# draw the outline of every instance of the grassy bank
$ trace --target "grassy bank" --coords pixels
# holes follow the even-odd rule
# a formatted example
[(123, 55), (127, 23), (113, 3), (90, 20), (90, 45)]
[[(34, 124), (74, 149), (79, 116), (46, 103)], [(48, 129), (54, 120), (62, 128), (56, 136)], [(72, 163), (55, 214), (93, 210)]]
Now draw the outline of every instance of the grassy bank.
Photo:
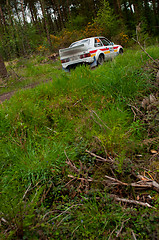
[[(26, 84), (48, 79), (50, 80), (31, 89), (20, 90), (8, 101), (2, 103), (0, 109), (0, 121), (1, 137), (0, 141), (1, 171), (1, 214), (2, 222), (1, 227), (2, 233), (0, 238), (15, 239), (117, 239), (131, 239), (134, 233), (137, 239), (157, 239), (158, 220), (158, 194), (153, 190), (139, 191), (128, 185), (126, 187), (108, 183), (106, 179), (106, 175), (127, 183), (136, 182), (135, 174), (145, 172), (159, 181), (157, 160), (157, 156), (152, 155), (152, 150), (158, 153), (158, 144), (157, 140), (144, 144), (145, 140), (157, 137), (158, 127), (154, 116), (159, 112), (156, 104), (151, 111), (141, 105), (142, 101), (153, 93), (157, 103), (157, 88), (155, 80), (155, 75), (148, 57), (142, 52), (129, 50), (123, 55), (93, 70), (84, 67), (80, 67), (69, 73), (65, 73), (58, 69), (60, 63), (54, 63), (56, 67), (52, 68), (50, 64), (35, 64), (37, 60), (29, 59), (22, 70), (22, 61), (15, 64), (14, 68), (19, 69), (19, 73), (24, 79), (21, 84), (15, 81), (14, 90)], [(152, 208), (147, 208), (136, 205), (119, 203), (113, 200), (114, 195), (151, 204)], [(159, 55), (158, 47), (152, 47), (147, 50), (155, 60)], [(151, 200), (146, 196), (151, 195)]]

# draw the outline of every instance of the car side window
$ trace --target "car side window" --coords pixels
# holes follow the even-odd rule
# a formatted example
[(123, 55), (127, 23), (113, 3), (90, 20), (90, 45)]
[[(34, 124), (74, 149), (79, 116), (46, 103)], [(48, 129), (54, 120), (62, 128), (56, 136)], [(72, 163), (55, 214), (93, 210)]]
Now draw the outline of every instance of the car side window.
[(100, 39), (102, 42), (104, 46), (106, 46), (110, 45), (110, 42), (108, 41), (104, 38), (100, 38)]
[(103, 45), (99, 38), (95, 38), (94, 46), (97, 47), (99, 47)]

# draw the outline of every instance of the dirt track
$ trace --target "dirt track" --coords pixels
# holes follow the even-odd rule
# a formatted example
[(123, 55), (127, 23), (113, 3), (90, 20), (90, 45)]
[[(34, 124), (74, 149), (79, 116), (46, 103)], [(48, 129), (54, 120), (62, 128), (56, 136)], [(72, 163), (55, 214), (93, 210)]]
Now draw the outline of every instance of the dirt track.
[(40, 82), (34, 83), (24, 87), (25, 88), (23, 88), (6, 93), (1, 94), (0, 97), (0, 102), (2, 102), (6, 100), (9, 100), (12, 96), (13, 95), (20, 90), (24, 89), (23, 90), (36, 87), (38, 85), (41, 83), (46, 83), (52, 80), (53, 79), (47, 79), (47, 80)]

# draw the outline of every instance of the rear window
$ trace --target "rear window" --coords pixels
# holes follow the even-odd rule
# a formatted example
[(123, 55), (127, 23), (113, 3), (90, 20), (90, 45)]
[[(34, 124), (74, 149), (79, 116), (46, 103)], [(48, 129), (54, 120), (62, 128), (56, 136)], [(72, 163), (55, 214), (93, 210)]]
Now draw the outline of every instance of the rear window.
[(90, 39), (84, 39), (86, 40), (81, 40), (77, 42), (72, 43), (70, 46), (70, 47), (77, 46), (82, 44), (86, 44), (89, 45), (90, 43)]

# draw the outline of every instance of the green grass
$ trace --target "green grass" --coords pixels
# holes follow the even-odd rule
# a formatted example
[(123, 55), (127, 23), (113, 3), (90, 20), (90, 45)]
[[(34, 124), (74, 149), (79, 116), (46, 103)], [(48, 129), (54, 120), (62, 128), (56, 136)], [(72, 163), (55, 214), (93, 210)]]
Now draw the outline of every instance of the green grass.
[[(145, 147), (141, 147), (141, 142), (148, 137), (145, 123), (139, 119), (134, 120), (134, 114), (131, 109), (131, 105), (140, 103), (144, 96), (148, 95), (155, 89), (151, 70), (145, 70), (145, 64), (150, 61), (147, 56), (140, 51), (132, 50), (127, 50), (125, 54), (93, 70), (86, 67), (79, 67), (69, 73), (62, 72), (59, 68), (59, 63), (40, 64), (42, 57), (18, 60), (14, 67), (16, 72), (25, 80), (21, 82), (15, 81), (14, 85), (9, 87), (4, 91), (17, 90), (31, 83), (41, 82), (50, 79), (50, 81), (40, 84), (34, 88), (19, 91), (8, 101), (3, 102), (0, 107), (0, 123), (1, 135), (0, 139), (1, 187), (1, 216), (9, 222), (0, 226), (2, 231), (1, 238), (6, 230), (5, 238), (10, 239), (20, 238), (29, 239), (48, 239), (109, 239), (110, 235), (114, 238), (124, 222), (124, 226), (119, 239), (131, 239), (132, 230), (138, 239), (151, 239), (152, 235), (157, 237), (157, 213), (155, 209), (148, 210), (138, 206), (125, 209), (122, 205), (116, 203), (110, 199), (109, 194), (112, 190), (104, 187), (101, 183), (105, 175), (110, 173), (110, 165), (98, 163), (84, 151), (95, 149), (96, 154), (106, 157), (106, 153), (115, 159), (114, 175), (124, 181), (130, 181), (131, 167), (139, 170), (140, 166), (136, 167), (135, 153), (146, 156)], [(98, 183), (92, 183), (88, 192), (80, 188), (78, 181), (73, 181), (71, 185), (66, 185), (70, 180), (69, 175), (79, 178), (78, 174), (71, 171), (66, 164), (66, 154), (75, 164), (80, 169), (79, 159), (83, 167), (84, 174), (96, 179)], [(158, 48), (152, 47), (147, 50), (155, 59), (159, 54)], [(158, 208), (155, 193), (153, 193), (157, 210)], [(133, 197), (134, 192), (130, 189), (130, 193)]]
[(14, 61), (6, 63), (7, 69), (9, 75), (7, 79), (5, 81), (5, 88), (1, 88), (0, 90), (0, 94), (7, 93), (5, 92), (15, 91), (28, 86), (31, 85), (35, 85), (40, 83), (54, 80), (56, 78), (62, 74), (60, 63), (59, 59), (55, 62), (51, 60), (46, 56), (41, 56), (35, 57), (37, 56), (32, 56), (29, 58), (25, 58), (15, 59)]

